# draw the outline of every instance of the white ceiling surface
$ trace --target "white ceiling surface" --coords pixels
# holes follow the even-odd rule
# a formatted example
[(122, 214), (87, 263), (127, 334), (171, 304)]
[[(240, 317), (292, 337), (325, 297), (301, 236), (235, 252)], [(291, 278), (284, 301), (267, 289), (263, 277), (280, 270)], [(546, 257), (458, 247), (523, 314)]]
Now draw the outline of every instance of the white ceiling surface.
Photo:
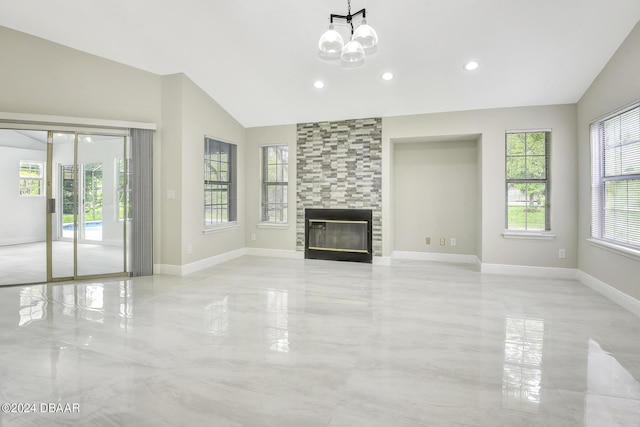
[[(304, 1), (296, 0), (253, 1), (205, 0), (160, 1), (156, 0), (0, 0), (0, 25), (162, 75), (184, 72), (245, 127), (377, 116), (391, 116), (500, 107), (576, 103), (640, 18), (640, 0), (352, 0), (352, 12), (366, 7), (368, 22), (377, 32), (380, 40), (377, 54), (367, 57), (364, 67), (346, 70), (338, 64), (321, 60), (317, 54), (317, 41), (327, 27), (330, 13), (347, 14), (347, 0)], [(463, 63), (472, 57), (480, 62), (480, 68), (473, 73), (462, 70)], [(391, 83), (380, 80), (381, 72), (389, 70), (397, 76)], [(313, 87), (314, 80), (321, 79), (327, 84), (321, 91)]]

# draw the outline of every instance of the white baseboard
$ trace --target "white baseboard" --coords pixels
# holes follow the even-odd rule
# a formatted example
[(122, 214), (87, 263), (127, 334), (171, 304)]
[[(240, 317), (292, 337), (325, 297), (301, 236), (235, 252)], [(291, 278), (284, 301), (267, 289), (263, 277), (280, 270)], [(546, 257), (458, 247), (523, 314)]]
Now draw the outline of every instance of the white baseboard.
[(481, 273), (508, 275), (518, 275), (534, 277), (538, 277), (560, 279), (576, 279), (577, 270), (572, 268), (564, 268), (544, 267), (517, 265), (491, 264), (486, 263), (481, 263)]
[(479, 264), (479, 258), (475, 255), (451, 254), (441, 253), (406, 251), (393, 251), (391, 258), (394, 259), (428, 261), (469, 264)]
[(214, 256), (188, 264), (180, 266), (176, 265), (158, 264), (154, 265), (154, 274), (162, 274), (180, 276), (186, 275), (211, 267), (224, 262), (246, 255), (248, 249), (244, 248), (239, 249)]
[(42, 236), (30, 236), (28, 237), (20, 237), (16, 238), (4, 239), (0, 240), (0, 246), (6, 246), (24, 244), (46, 242), (46, 237)]
[(373, 265), (386, 266), (390, 266), (392, 263), (392, 258), (390, 257), (378, 256), (374, 256), (373, 259)]
[(182, 276), (182, 267), (178, 265), (160, 264), (154, 264), (153, 271), (154, 275), (158, 275), (160, 274), (165, 275)]
[(182, 275), (186, 275), (214, 266), (218, 264), (238, 258), (244, 256), (247, 252), (246, 248), (243, 248), (224, 253), (201, 260), (182, 266)]
[(626, 294), (598, 279), (578, 269), (577, 274), (577, 279), (585, 285), (606, 297), (621, 306), (640, 317), (640, 301)]
[(254, 256), (269, 257), (279, 258), (298, 259), (304, 259), (304, 252), (292, 250), (269, 249), (267, 248), (246, 248), (246, 255)]

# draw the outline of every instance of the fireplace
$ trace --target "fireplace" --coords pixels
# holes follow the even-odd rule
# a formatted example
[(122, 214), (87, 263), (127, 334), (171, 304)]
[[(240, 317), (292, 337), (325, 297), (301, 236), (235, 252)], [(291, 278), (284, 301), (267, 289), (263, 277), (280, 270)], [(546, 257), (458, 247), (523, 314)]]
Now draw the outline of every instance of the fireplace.
[(356, 209), (305, 209), (305, 258), (361, 262), (372, 263), (372, 210)]

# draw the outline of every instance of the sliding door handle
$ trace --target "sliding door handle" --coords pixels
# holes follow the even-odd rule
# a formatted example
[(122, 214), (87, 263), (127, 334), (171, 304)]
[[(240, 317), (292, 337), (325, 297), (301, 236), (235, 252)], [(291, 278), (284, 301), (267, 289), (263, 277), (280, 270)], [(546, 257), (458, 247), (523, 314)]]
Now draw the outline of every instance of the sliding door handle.
[(50, 199), (47, 199), (47, 214), (52, 214), (56, 213), (56, 199), (52, 199), (54, 198)]

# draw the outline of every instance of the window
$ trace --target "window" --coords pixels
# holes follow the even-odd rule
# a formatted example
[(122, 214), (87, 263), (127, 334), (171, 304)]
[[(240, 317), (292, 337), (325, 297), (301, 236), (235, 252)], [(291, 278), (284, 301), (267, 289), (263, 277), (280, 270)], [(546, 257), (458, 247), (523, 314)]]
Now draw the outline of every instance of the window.
[(103, 219), (103, 214), (102, 210), (103, 206), (103, 163), (88, 163), (81, 166), (81, 167), (84, 172), (84, 186), (83, 191), (79, 197), (83, 197), (84, 209), (84, 221), (99, 221)]
[(268, 146), (262, 147), (262, 207), (261, 222), (286, 223), (288, 219), (287, 215), (288, 211), (288, 148), (285, 144), (284, 145)]
[(44, 191), (43, 185), (44, 177), (44, 162), (32, 161), (20, 161), (19, 178), (19, 192), (20, 196), (44, 196)]
[(127, 220), (131, 220), (131, 181), (132, 177), (131, 170), (131, 164), (130, 159), (119, 158), (116, 161), (117, 176), (116, 181), (118, 183), (117, 188), (117, 206), (118, 212), (117, 216), (119, 221)]
[(591, 128), (592, 160), (592, 237), (634, 249), (640, 249), (640, 104), (617, 112), (602, 120), (592, 123)]
[(236, 178), (235, 174), (236, 164), (236, 145), (230, 144), (205, 137), (204, 145), (204, 226), (212, 226), (236, 221)]
[(550, 231), (549, 186), (549, 153), (550, 131), (536, 131), (534, 132), (515, 132), (506, 134), (506, 197), (507, 201), (506, 224), (507, 230), (522, 231)]

